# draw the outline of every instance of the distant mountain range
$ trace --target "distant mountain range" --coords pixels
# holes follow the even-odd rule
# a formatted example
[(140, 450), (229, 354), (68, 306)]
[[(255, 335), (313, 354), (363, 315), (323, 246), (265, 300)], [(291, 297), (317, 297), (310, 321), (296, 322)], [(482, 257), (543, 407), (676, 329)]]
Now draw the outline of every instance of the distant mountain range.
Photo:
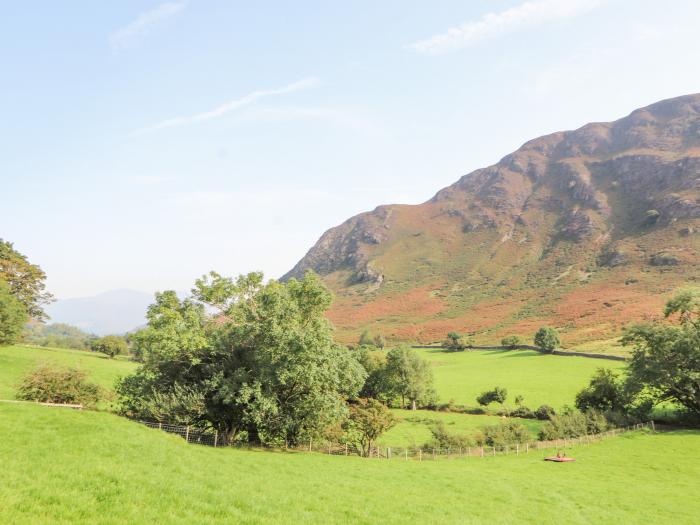
[(473, 171), (420, 205), (386, 205), (354, 217), (327, 231), (285, 278), (298, 277), (308, 269), (318, 272), (337, 296), (329, 315), (341, 340), (354, 340), (365, 328), (395, 339), (431, 341), (443, 338), (448, 331), (472, 332), (494, 340), (511, 333), (531, 334), (542, 324), (553, 324), (563, 332), (566, 343), (616, 336), (626, 323), (660, 313), (664, 300), (674, 289), (700, 280), (700, 95), (691, 95), (658, 102), (611, 123), (592, 123), (574, 131), (558, 132), (532, 140), (493, 166)]
[(51, 318), (49, 322), (56, 323), (67, 323), (78, 327), (84, 331), (98, 335), (123, 334), (146, 324), (145, 315), (147, 308), (154, 300), (153, 294), (127, 289), (121, 289), (101, 293), (95, 296), (59, 300), (45, 308)]

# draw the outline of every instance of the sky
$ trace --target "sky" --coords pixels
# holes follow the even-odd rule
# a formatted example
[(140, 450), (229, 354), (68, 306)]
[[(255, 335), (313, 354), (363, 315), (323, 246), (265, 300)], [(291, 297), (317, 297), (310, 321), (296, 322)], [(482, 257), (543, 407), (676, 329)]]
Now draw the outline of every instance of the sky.
[(380, 204), (422, 202), (469, 171), (492, 164), (531, 138), (595, 121), (610, 121), (658, 100), (700, 91), (700, 40), (697, 36), (700, 4), (697, 0), (495, 0), (267, 1), (197, 0), (96, 2), (89, 0), (63, 2), (2, 0), (0, 22), (0, 235), (46, 271), (48, 289), (59, 298), (86, 296), (113, 289), (188, 290), (195, 278), (213, 269), (228, 276), (260, 269), (273, 279), (291, 269), (325, 230)]

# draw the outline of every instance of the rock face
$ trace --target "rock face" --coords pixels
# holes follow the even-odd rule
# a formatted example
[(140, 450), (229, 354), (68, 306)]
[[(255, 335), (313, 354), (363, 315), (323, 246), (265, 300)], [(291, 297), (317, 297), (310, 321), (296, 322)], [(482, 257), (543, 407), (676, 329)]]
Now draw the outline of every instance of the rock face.
[[(330, 314), (341, 336), (350, 336), (370, 326), (398, 339), (438, 339), (447, 328), (466, 331), (500, 330), (510, 322), (513, 329), (539, 320), (567, 323), (572, 334), (584, 329), (587, 321), (557, 309), (569, 304), (571, 312), (580, 310), (588, 290), (607, 281), (612, 289), (634, 277), (638, 296), (633, 300), (652, 309), (671, 285), (689, 280), (695, 251), (698, 236), (691, 235), (700, 225), (700, 95), (689, 95), (656, 103), (611, 123), (591, 123), (575, 131), (560, 132), (531, 140), (496, 164), (467, 174), (422, 205), (381, 206), (327, 231), (310, 251), (283, 279), (300, 276), (309, 268), (319, 273), (336, 292), (337, 302)], [(418, 289), (424, 290), (432, 307), (403, 314), (404, 308), (393, 308)], [(676, 280), (665, 270), (663, 287), (651, 279), (655, 266), (679, 266)], [(488, 321), (477, 313), (493, 304), (502, 304), (501, 313), (489, 311)], [(668, 249), (682, 254), (682, 266), (666, 257)], [(570, 294), (577, 289), (582, 290), (579, 300)], [(590, 313), (588, 321), (605, 321)]]

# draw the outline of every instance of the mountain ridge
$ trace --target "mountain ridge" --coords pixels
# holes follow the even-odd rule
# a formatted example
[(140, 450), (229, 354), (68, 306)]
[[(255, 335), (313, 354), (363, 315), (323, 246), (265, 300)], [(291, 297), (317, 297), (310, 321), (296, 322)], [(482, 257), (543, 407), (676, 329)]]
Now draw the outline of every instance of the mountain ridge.
[[(618, 318), (631, 321), (652, 312), (671, 289), (697, 279), (697, 220), (700, 215), (700, 94), (692, 94), (656, 102), (615, 121), (589, 123), (575, 130), (555, 132), (529, 141), (493, 165), (470, 172), (419, 205), (381, 205), (328, 230), (283, 279), (300, 276), (309, 268), (320, 274), (337, 296), (329, 315), (342, 339), (353, 339), (361, 329), (374, 329), (397, 339), (433, 340), (449, 329), (482, 333), (492, 338), (508, 331), (526, 332), (538, 323), (552, 321), (578, 341), (620, 333), (614, 317), (585, 307), (589, 293), (607, 279), (610, 290), (596, 293), (634, 310)], [(556, 309), (589, 312), (580, 318)], [(584, 293), (578, 300), (567, 293), (577, 289)], [(481, 312), (498, 304), (500, 312)]]

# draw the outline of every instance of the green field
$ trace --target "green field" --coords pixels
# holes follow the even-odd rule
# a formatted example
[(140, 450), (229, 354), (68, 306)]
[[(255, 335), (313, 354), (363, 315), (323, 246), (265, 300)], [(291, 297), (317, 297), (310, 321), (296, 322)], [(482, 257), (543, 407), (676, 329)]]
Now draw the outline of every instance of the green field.
[(534, 409), (543, 404), (548, 404), (556, 408), (566, 405), (573, 405), (576, 393), (585, 386), (596, 369), (600, 367), (619, 369), (625, 366), (623, 362), (577, 357), (568, 357), (548, 355), (533, 351), (484, 350), (480, 351), (445, 352), (440, 349), (417, 349), (419, 353), (433, 364), (436, 389), (440, 400), (446, 402), (452, 399), (455, 403), (470, 406), (477, 406), (476, 398), (482, 391), (498, 386), (505, 387), (508, 391), (508, 403), (512, 406), (516, 395), (524, 395), (524, 404)]
[[(402, 447), (416, 447), (428, 442), (432, 436), (429, 428), (438, 420), (442, 420), (448, 431), (453, 434), (464, 435), (473, 435), (481, 428), (502, 422), (502, 418), (498, 416), (476, 415), (419, 410), (415, 411), (393, 409), (392, 411), (400, 420), (398, 424), (383, 435), (378, 442), (383, 446)], [(518, 419), (518, 421), (528, 428), (532, 436), (533, 441), (537, 439), (537, 435), (542, 423), (536, 420)]]
[(40, 363), (55, 363), (59, 365), (78, 368), (86, 372), (90, 381), (96, 383), (109, 390), (113, 388), (116, 379), (121, 376), (125, 376), (133, 372), (136, 368), (137, 364), (122, 358), (110, 360), (104, 355), (83, 351), (65, 349), (13, 346), (9, 347), (0, 347), (0, 399), (14, 399), (16, 387), (25, 375)]
[(102, 524), (179, 523), (368, 523), (535, 523), (539, 524), (628, 523), (697, 523), (700, 501), (696, 496), (700, 467), (699, 433), (679, 432), (652, 435), (637, 433), (570, 450), (577, 463), (553, 464), (542, 461), (542, 454), (429, 461), (411, 461), (331, 457), (320, 454), (269, 452), (209, 448), (186, 444), (181, 439), (108, 414), (0, 403), (0, 454), (3, 472), (0, 487), (0, 513), (3, 523)]

